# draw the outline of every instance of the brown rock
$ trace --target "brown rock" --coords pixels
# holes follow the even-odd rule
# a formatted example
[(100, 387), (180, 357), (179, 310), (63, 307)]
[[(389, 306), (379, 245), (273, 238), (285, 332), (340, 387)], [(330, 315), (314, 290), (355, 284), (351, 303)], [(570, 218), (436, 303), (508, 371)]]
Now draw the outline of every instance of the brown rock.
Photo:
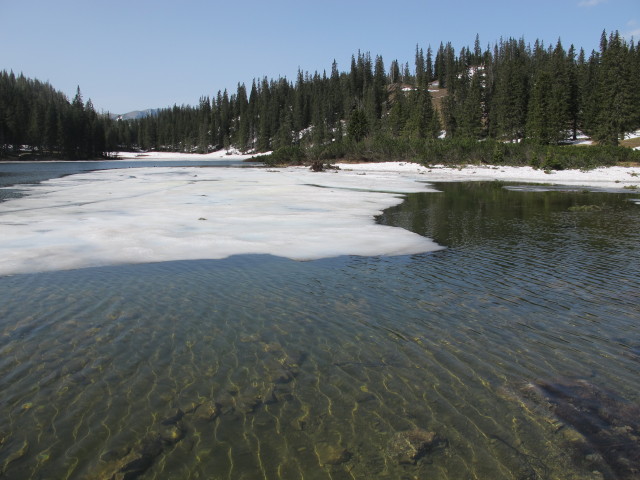
[(315, 450), (321, 466), (328, 465), (338, 465), (346, 462), (350, 459), (352, 455), (346, 448), (325, 442), (321, 442), (315, 445)]
[(178, 442), (184, 438), (186, 434), (186, 432), (182, 425), (179, 423), (174, 425), (164, 426), (160, 429), (159, 438), (167, 445), (172, 445)]
[(391, 439), (388, 445), (387, 451), (389, 456), (395, 459), (402, 464), (414, 464), (436, 445), (437, 440), (437, 436), (435, 432), (430, 432), (420, 429), (413, 429), (415, 430), (404, 431), (396, 433)]
[(197, 407), (194, 413), (194, 418), (197, 420), (212, 421), (220, 415), (221, 410), (220, 405), (213, 402), (205, 402)]

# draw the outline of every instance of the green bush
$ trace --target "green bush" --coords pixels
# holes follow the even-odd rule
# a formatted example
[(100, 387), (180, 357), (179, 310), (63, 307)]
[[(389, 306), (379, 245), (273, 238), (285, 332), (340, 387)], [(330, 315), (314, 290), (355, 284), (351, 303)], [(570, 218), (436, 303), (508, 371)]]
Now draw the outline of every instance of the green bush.
[(368, 137), (359, 142), (344, 140), (305, 148), (294, 146), (281, 148), (272, 153), (265, 162), (270, 165), (298, 165), (308, 163), (312, 160), (329, 161), (412, 161), (428, 165), (440, 164), (453, 166), (471, 164), (483, 164), (505, 166), (528, 166), (548, 170), (579, 169), (591, 169), (601, 166), (611, 166), (624, 162), (640, 162), (640, 152), (625, 147), (599, 146), (545, 145), (533, 142), (507, 143), (491, 139), (481, 141), (465, 138), (439, 139), (421, 139), (393, 136), (386, 134), (377, 134)]
[(279, 148), (264, 158), (264, 163), (271, 166), (280, 165), (301, 165), (306, 161), (307, 157), (305, 150), (298, 146), (288, 146)]

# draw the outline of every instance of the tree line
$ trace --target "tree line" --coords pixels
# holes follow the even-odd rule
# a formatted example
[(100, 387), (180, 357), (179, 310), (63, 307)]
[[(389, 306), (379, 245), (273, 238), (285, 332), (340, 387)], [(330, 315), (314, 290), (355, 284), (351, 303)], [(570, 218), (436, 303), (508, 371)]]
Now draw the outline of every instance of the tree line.
[(96, 112), (90, 100), (84, 103), (79, 88), (71, 103), (65, 95), (53, 88), (50, 84), (2, 71), (0, 75), (0, 158), (13, 154), (23, 153), (23, 147), (27, 147), (31, 152), (42, 154), (47, 153), (54, 157), (73, 159), (92, 158), (103, 156), (116, 141), (116, 134), (111, 130), (114, 126), (109, 118)]
[(359, 52), (352, 56), (349, 71), (340, 71), (334, 60), (329, 72), (298, 72), (295, 79), (254, 79), (250, 87), (239, 82), (235, 92), (219, 91), (215, 97), (201, 96), (198, 106), (176, 105), (141, 119), (122, 121), (96, 112), (90, 100), (84, 103), (79, 88), (72, 102), (45, 83), (4, 72), (0, 74), (0, 154), (6, 154), (28, 144), (33, 150), (69, 158), (93, 158), (111, 151), (132, 149), (205, 152), (231, 147), (243, 152), (277, 151), (283, 159), (318, 157), (335, 158), (349, 153), (374, 158), (384, 152), (391, 157), (431, 148), (444, 131), (448, 141), (459, 145), (480, 140), (492, 142), (517, 142), (547, 146), (558, 145), (582, 132), (604, 146), (616, 146), (625, 133), (640, 128), (640, 48), (616, 33), (602, 32), (599, 49), (588, 54), (571, 46), (566, 50), (560, 40), (549, 46), (538, 40), (532, 46), (521, 39), (503, 39), (483, 49), (477, 35), (473, 48), (465, 47), (456, 53), (450, 42), (435, 49), (416, 46), (413, 65), (394, 60), (387, 66), (381, 57)]

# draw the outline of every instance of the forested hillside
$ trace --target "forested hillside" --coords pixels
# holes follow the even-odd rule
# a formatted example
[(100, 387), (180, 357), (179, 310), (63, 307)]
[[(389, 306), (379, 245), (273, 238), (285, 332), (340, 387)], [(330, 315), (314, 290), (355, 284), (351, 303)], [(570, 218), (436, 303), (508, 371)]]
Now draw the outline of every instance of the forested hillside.
[(96, 112), (90, 100), (84, 103), (79, 88), (72, 102), (62, 93), (54, 89), (51, 85), (3, 71), (0, 75), (0, 158), (13, 153), (27, 155), (21, 147), (25, 146), (30, 151), (41, 155), (46, 153), (51, 156), (71, 159), (92, 158), (103, 156), (110, 146), (115, 146), (117, 137), (112, 129), (114, 125), (108, 118)]
[[(5, 155), (27, 144), (35, 151), (71, 158), (95, 157), (117, 149), (147, 149), (203, 152), (232, 147), (244, 152), (276, 151), (285, 162), (301, 158), (340, 158), (346, 156), (381, 159), (410, 157), (426, 160), (443, 147), (435, 140), (444, 133), (458, 155), (465, 155), (465, 146), (483, 139), (492, 144), (516, 141), (535, 146), (560, 144), (582, 131), (603, 146), (616, 146), (625, 133), (640, 128), (640, 48), (615, 33), (602, 33), (599, 50), (588, 54), (571, 46), (567, 50), (560, 41), (549, 46), (538, 40), (532, 46), (521, 39), (505, 39), (483, 49), (477, 36), (473, 48), (462, 48), (457, 54), (449, 42), (436, 49), (416, 47), (413, 65), (393, 60), (387, 65), (381, 57), (359, 52), (353, 56), (348, 71), (340, 71), (335, 61), (328, 72), (298, 72), (296, 79), (254, 79), (249, 88), (241, 82), (235, 92), (219, 91), (214, 98), (203, 96), (197, 106), (176, 106), (159, 110), (156, 115), (134, 120), (114, 120), (96, 113), (90, 101), (84, 103), (79, 91), (71, 102), (49, 85), (4, 72), (0, 76), (0, 144)], [(500, 160), (512, 148), (491, 146), (489, 160)]]

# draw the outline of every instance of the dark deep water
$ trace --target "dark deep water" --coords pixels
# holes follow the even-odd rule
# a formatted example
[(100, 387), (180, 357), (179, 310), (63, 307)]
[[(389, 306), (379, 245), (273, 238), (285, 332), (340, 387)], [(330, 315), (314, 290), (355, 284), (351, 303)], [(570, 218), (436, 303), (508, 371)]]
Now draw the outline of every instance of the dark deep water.
[[(439, 193), (413, 194), (378, 220), (429, 236), (448, 248), (436, 253), (396, 257), (344, 257), (301, 263), (271, 256), (240, 256), (218, 261), (173, 262), (0, 277), (0, 478), (289, 479), (396, 478), (463, 479), (573, 479), (636, 478), (640, 458), (638, 406), (640, 402), (640, 208), (629, 195), (556, 189), (546, 192), (507, 189), (503, 183), (438, 183)], [(416, 429), (437, 434), (430, 442), (416, 443)]]

